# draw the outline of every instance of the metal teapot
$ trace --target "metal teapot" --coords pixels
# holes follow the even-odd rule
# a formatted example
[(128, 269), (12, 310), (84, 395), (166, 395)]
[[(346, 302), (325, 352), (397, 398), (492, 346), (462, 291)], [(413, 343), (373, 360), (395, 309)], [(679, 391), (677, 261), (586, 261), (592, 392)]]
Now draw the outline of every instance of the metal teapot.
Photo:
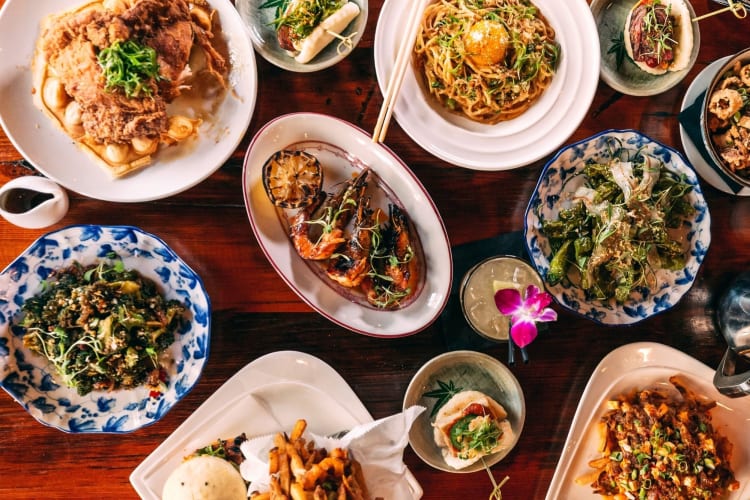
[(720, 299), (717, 310), (717, 320), (718, 326), (728, 345), (728, 348), (717, 368), (714, 378), (714, 385), (723, 394), (733, 397), (737, 397), (750, 394), (750, 370), (742, 373), (736, 373), (738, 361), (750, 361), (750, 272), (742, 272), (732, 283), (730, 287)]

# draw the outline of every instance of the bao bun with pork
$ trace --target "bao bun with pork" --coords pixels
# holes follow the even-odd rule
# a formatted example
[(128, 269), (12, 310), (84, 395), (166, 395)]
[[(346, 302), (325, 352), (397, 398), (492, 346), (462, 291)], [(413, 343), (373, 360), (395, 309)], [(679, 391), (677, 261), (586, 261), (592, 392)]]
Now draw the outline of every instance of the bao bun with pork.
[(455, 394), (438, 412), (433, 424), (434, 440), (441, 450), (445, 463), (456, 469), (465, 468), (483, 457), (500, 451), (510, 446), (513, 441), (513, 432), (505, 410), (500, 404), (487, 395), (479, 391), (467, 390)]
[(694, 36), (690, 10), (684, 0), (639, 0), (628, 13), (624, 28), (624, 43), (627, 54), (640, 69), (651, 74), (660, 75), (670, 71), (679, 71), (686, 68), (689, 64), (694, 40)]
[(237, 468), (227, 460), (212, 455), (200, 455), (185, 461), (170, 474), (162, 490), (162, 500), (245, 500), (247, 496), (247, 487)]
[[(336, 38), (343, 38), (339, 36), (360, 13), (360, 8), (354, 1), (340, 0), (324, 0), (316, 2), (309, 0), (290, 0), (280, 18), (276, 19), (277, 27), (277, 37), (280, 47), (288, 52), (297, 62), (304, 64), (309, 62)], [(311, 25), (319, 14), (318, 9), (323, 9), (323, 19), (310, 30)]]

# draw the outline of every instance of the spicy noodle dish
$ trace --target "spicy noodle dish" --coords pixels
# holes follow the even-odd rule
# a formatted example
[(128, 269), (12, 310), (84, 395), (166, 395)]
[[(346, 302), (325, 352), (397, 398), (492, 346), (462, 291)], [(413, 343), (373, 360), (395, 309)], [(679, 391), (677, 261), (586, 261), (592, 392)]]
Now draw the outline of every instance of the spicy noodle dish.
[(445, 107), (480, 123), (493, 124), (518, 117), (534, 104), (551, 83), (560, 57), (560, 45), (556, 42), (554, 29), (535, 5), (527, 0), (436, 0), (425, 9), (415, 44), (413, 63), (425, 90)]
[(94, 0), (79, 7), (46, 17), (42, 22), (33, 60), (33, 91), (35, 104), (86, 152), (116, 178), (150, 165), (154, 154), (161, 148), (179, 144), (197, 136), (199, 126), (220, 102), (225, 94), (228, 65), (216, 38), (219, 25), (215, 12), (205, 0)]

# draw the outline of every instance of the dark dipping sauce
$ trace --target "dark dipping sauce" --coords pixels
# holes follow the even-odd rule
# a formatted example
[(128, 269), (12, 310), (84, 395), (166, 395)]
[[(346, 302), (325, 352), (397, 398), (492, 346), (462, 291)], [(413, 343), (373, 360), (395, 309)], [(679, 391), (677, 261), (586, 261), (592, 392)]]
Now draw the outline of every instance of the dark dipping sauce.
[(0, 201), (0, 206), (9, 213), (16, 214), (21, 214), (31, 210), (54, 197), (52, 194), (24, 188), (13, 188), (4, 193)]

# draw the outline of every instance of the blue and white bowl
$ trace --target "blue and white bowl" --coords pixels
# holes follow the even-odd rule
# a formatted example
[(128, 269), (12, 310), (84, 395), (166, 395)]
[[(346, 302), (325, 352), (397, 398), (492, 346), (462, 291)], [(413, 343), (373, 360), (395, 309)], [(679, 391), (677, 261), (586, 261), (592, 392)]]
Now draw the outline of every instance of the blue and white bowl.
[[(548, 162), (543, 170), (525, 213), (525, 245), (533, 264), (544, 279), (547, 290), (562, 307), (604, 325), (624, 325), (638, 322), (674, 306), (691, 287), (710, 245), (710, 214), (697, 177), (693, 169), (677, 151), (654, 140), (634, 130), (608, 130), (563, 148)], [(621, 146), (633, 151), (640, 150), (662, 161), (668, 169), (681, 175), (692, 187), (692, 191), (687, 195), (695, 213), (683, 223), (677, 236), (684, 246), (687, 258), (684, 269), (673, 271), (662, 269), (656, 271), (656, 288), (638, 287), (623, 304), (588, 299), (584, 291), (569, 280), (563, 280), (552, 287), (547, 281), (552, 253), (548, 239), (541, 231), (542, 220), (555, 220), (560, 210), (571, 206), (566, 193), (573, 193), (582, 183), (585, 176), (579, 175), (588, 159), (608, 160), (612, 155), (613, 146)]]
[[(158, 237), (131, 226), (75, 225), (46, 234), (33, 243), (0, 274), (0, 386), (41, 423), (71, 433), (121, 433), (130, 432), (157, 421), (191, 390), (198, 380), (208, 357), (210, 334), (210, 301), (201, 278)], [(165, 363), (168, 378), (166, 391), (157, 398), (149, 397), (149, 389), (145, 386), (128, 390), (94, 391), (82, 397), (61, 382), (54, 367), (47, 360), (22, 346), (23, 329), (17, 326), (23, 314), (21, 308), (26, 299), (40, 293), (43, 282), (53, 270), (64, 268), (77, 261), (83, 265), (93, 264), (114, 252), (119, 256), (127, 269), (137, 270), (142, 276), (152, 279), (166, 298), (180, 300), (188, 309), (189, 320), (184, 328), (175, 334), (175, 341), (166, 353), (173, 362)]]

